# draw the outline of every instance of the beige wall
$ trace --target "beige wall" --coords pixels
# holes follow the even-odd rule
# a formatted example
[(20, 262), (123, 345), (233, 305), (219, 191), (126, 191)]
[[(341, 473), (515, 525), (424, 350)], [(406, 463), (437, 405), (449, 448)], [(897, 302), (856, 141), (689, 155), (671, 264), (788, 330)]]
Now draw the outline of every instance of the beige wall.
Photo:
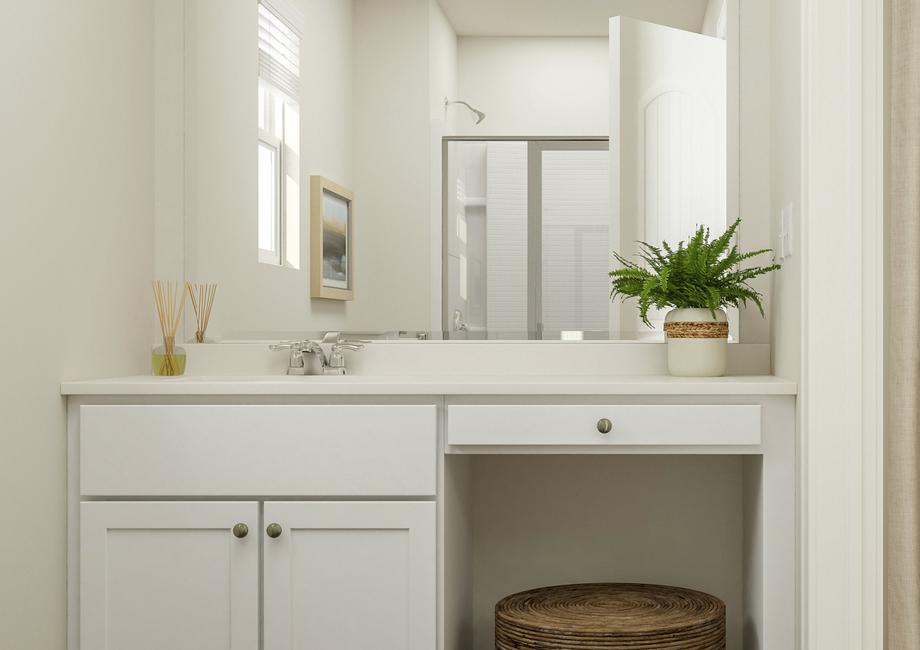
[(511, 593), (548, 585), (603, 581), (682, 585), (719, 596), (727, 605), (727, 649), (740, 649), (742, 636), (743, 552), (742, 460), (736, 456), (568, 456), (487, 456), (474, 457), (472, 475), (473, 616), (474, 650), (494, 649), (494, 604)]
[[(306, 16), (301, 61), (301, 266), (297, 270), (258, 263), (255, 246), (256, 170), (256, 50), (241, 45), (254, 42), (256, 5), (248, 0), (197, 0), (186, 4), (185, 123), (185, 274), (191, 280), (216, 281), (221, 285), (208, 334), (216, 339), (285, 337), (326, 330), (428, 329), (429, 325), (430, 286), (430, 128), (434, 89), (451, 88), (449, 26), (432, 0), (295, 0)], [(355, 192), (355, 299), (349, 302), (309, 298), (309, 175), (324, 175)], [(439, 48), (429, 65), (429, 41)], [(158, 224), (168, 220), (168, 215), (158, 215)], [(184, 164), (179, 150), (176, 165)]]
[(429, 89), (430, 111), (429, 172), (429, 215), (431, 242), (431, 255), (428, 267), (430, 290), (428, 307), (430, 315), (428, 329), (435, 331), (442, 329), (442, 251), (441, 247), (442, 193), (442, 137), (454, 134), (458, 117), (466, 117), (462, 108), (455, 107), (445, 110), (444, 97), (454, 100), (458, 98), (458, 37), (452, 25), (436, 0), (429, 0)]
[(65, 440), (64, 403), (58, 392), (60, 380), (144, 372), (148, 365), (149, 344), (153, 334), (149, 283), (153, 270), (153, 6), (150, 0), (32, 0), (5, 4), (0, 29), (0, 78), (4, 79), (3, 144), (0, 153), (0, 201), (4, 230), (0, 269), (4, 298), (0, 329), (5, 348), (4, 372), (0, 374), (0, 488), (5, 496), (0, 513), (5, 532), (0, 537), (0, 647), (19, 650), (61, 650), (65, 645)]
[[(771, 136), (770, 41), (770, 3), (733, 0), (727, 3), (729, 105), (728, 120), (729, 145), (727, 165), (730, 189), (735, 182), (739, 192), (729, 191), (729, 218), (741, 217), (743, 221), (739, 234), (739, 244), (742, 252), (772, 247), (770, 202), (771, 198), (770, 175)], [(769, 343), (771, 339), (770, 321), (772, 311), (771, 280), (768, 276), (751, 280), (751, 285), (763, 294), (766, 318), (762, 317), (755, 306), (750, 305), (740, 313), (740, 336), (743, 343)], [(766, 255), (751, 261), (763, 265), (770, 259)], [(736, 128), (737, 140), (732, 140)]]
[(701, 34), (722, 38), (726, 38), (726, 22), (727, 18), (726, 11), (726, 0), (708, 0), (701, 30)]
[(452, 134), (452, 126), (460, 109), (445, 111), (444, 98), (457, 99), (458, 53), (458, 38), (456, 32), (436, 0), (429, 0), (429, 38), (428, 47), (429, 69), (429, 91), (431, 119), (445, 121), (448, 132)]
[(459, 42), (459, 96), (487, 114), (487, 119), (478, 126), (465, 114), (459, 115), (456, 121), (457, 130), (461, 135), (567, 136), (606, 136), (609, 131), (609, 39), (592, 37), (550, 38), (460, 37)]
[(430, 211), (430, 105), (428, 43), (429, 37), (429, 0), (354, 0), (354, 53), (355, 233), (356, 300), (348, 307), (347, 328), (351, 331), (429, 328), (431, 234)]
[[(352, 303), (310, 299), (309, 176), (321, 175), (354, 190), (353, 137), (352, 3), (339, 0), (295, 0), (306, 17), (301, 55), (301, 104), (300, 264), (298, 270), (258, 263), (255, 236), (256, 231), (257, 51), (255, 45), (257, 4), (248, 0), (197, 0), (185, 3), (185, 149), (177, 151), (176, 167), (185, 164), (185, 273), (189, 280), (221, 284), (208, 334), (214, 339), (272, 337), (343, 328)], [(160, 72), (158, 92), (184, 71), (174, 68)]]
[(801, 352), (801, 249), (801, 133), (800, 50), (799, 43), (801, 6), (799, 0), (775, 0), (771, 5), (772, 40), (771, 47), (772, 136), (771, 203), (773, 243), (775, 247), (780, 210), (787, 205), (792, 204), (792, 256), (782, 260), (783, 269), (773, 275), (772, 308), (772, 344), (774, 373), (792, 380), (800, 380)]

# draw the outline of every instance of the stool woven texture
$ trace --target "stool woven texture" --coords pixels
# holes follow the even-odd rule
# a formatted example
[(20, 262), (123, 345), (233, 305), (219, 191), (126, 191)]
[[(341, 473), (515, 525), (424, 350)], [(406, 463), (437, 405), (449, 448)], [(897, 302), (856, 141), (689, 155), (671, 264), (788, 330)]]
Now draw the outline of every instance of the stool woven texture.
[(495, 606), (496, 650), (584, 650), (588, 648), (627, 650), (725, 650), (725, 605), (719, 598), (697, 591), (660, 585), (603, 583), (555, 586), (526, 591), (506, 597)]

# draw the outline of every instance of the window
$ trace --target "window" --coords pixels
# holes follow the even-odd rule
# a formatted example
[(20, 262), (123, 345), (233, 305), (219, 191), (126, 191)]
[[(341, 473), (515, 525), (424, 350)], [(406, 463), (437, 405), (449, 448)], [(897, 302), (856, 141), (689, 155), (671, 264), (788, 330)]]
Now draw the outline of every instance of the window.
[(295, 26), (303, 22), (287, 4), (277, 0), (270, 2), (263, 0), (258, 7), (259, 78), (258, 83), (258, 170), (257, 237), (259, 262), (291, 268), (299, 268), (301, 221), (300, 198), (300, 112), (299, 107), (300, 35)]

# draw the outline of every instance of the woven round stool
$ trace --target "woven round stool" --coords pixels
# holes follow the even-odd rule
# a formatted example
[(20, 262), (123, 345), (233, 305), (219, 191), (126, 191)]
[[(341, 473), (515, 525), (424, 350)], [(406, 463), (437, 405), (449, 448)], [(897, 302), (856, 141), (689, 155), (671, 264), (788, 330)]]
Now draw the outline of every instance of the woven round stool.
[(496, 650), (584, 650), (588, 648), (626, 650), (725, 650), (725, 605), (720, 599), (701, 592), (669, 586), (607, 583), (554, 586), (517, 593), (502, 599), (495, 608)]

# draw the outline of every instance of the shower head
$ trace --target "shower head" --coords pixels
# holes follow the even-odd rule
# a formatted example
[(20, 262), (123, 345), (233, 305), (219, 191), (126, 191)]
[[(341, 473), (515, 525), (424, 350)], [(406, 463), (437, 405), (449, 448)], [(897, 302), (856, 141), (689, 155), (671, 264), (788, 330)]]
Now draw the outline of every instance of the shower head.
[(444, 101), (445, 111), (450, 106), (456, 104), (463, 105), (473, 113), (475, 117), (475, 124), (479, 124), (486, 118), (486, 114), (470, 105), (469, 103), (460, 100), (452, 101), (445, 97)]

